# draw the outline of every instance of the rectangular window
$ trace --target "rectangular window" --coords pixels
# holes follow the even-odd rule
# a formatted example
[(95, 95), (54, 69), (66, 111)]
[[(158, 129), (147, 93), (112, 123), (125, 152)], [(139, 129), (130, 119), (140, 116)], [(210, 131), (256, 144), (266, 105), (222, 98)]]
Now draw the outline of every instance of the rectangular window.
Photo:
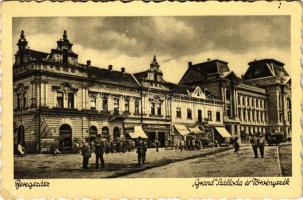
[(241, 115), (241, 108), (239, 108), (238, 111), (238, 116), (240, 120), (242, 120)]
[(90, 106), (91, 110), (95, 110), (96, 108), (96, 97), (95, 96), (91, 96), (90, 99)]
[(155, 103), (153, 102), (151, 102), (151, 115), (155, 115)]
[(246, 121), (246, 111), (247, 110), (243, 109), (243, 120)]
[(63, 108), (64, 107), (63, 98), (63, 93), (61, 92), (57, 92), (57, 107), (59, 108)]
[(126, 98), (125, 101), (125, 111), (129, 112), (129, 102), (130, 102), (128, 98)]
[(161, 115), (161, 104), (160, 102), (157, 106), (157, 114), (160, 115)]
[(177, 107), (179, 108), (176, 108), (176, 116), (177, 118), (181, 118), (182, 117), (181, 112), (181, 108)]
[(259, 99), (256, 99), (256, 107), (259, 107)]
[(23, 105), (22, 104), (23, 108), (23, 110), (24, 108), (25, 110), (27, 101), (26, 97), (26, 93), (24, 93), (23, 96), (23, 103), (22, 101)]
[(68, 93), (68, 108), (74, 108), (74, 94), (72, 93)]
[(227, 105), (227, 116), (231, 117), (231, 112), (230, 105)]
[(211, 121), (212, 121), (212, 111), (208, 111), (208, 120)]
[(247, 97), (247, 106), (250, 106), (250, 99), (251, 98)]
[(243, 95), (242, 100), (242, 105), (245, 105), (245, 97)]
[(255, 100), (256, 99), (252, 98), (252, 107), (254, 107), (254, 104)]
[(137, 99), (135, 101), (135, 114), (139, 114), (140, 112), (140, 101), (141, 100)]
[(102, 110), (107, 111), (108, 109), (108, 97), (107, 96), (103, 96), (102, 101)]
[(256, 111), (256, 121), (259, 122), (259, 111)]
[(252, 114), (252, 120), (254, 123), (255, 119), (255, 111), (253, 109)]
[(240, 106), (241, 102), (241, 98), (239, 94), (238, 96), (238, 103)]
[(192, 119), (192, 111), (189, 107), (187, 110), (187, 119)]
[(113, 109), (118, 111), (119, 109), (119, 97), (114, 97), (114, 102)]
[(17, 102), (17, 109), (20, 109), (21, 107), (21, 99), (20, 94), (16, 94)]
[(198, 110), (198, 122), (201, 123), (202, 123), (202, 110)]
[(248, 121), (250, 122), (251, 119), (250, 110), (247, 111), (248, 115)]
[(219, 122), (221, 121), (220, 117), (221, 118), (220, 112), (216, 112), (216, 121)]

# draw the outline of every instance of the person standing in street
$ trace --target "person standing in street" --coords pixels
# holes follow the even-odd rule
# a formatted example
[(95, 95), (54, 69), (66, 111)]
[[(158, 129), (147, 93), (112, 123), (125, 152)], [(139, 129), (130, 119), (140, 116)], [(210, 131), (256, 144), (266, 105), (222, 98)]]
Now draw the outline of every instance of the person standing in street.
[(101, 163), (101, 168), (104, 168), (105, 166), (104, 160), (103, 156), (105, 147), (104, 141), (102, 139), (100, 133), (99, 135), (98, 133), (97, 138), (95, 145), (95, 149), (96, 161), (96, 169), (100, 168), (99, 167), (99, 159)]
[(91, 152), (89, 142), (89, 138), (85, 138), (87, 139), (83, 140), (83, 142), (81, 150), (82, 155), (83, 159), (83, 169), (89, 169), (88, 165), (89, 161), (89, 159), (91, 156)]
[(182, 152), (185, 145), (184, 139), (181, 139), (180, 142), (180, 149)]
[(258, 158), (258, 138), (256, 134), (254, 134), (250, 136), (250, 142), (252, 146), (255, 158)]
[(235, 137), (234, 142), (234, 153), (237, 153), (239, 156), (239, 149), (240, 147), (238, 141), (238, 137)]
[(137, 147), (138, 161), (138, 165), (141, 166), (139, 165), (144, 164), (146, 155), (146, 149), (147, 151), (146, 145), (142, 140), (140, 136), (138, 139)]
[(159, 152), (158, 145), (159, 147), (159, 143), (158, 140), (155, 140), (155, 144), (156, 152)]
[(258, 145), (261, 157), (264, 158), (264, 152), (265, 142), (265, 138), (263, 134), (261, 133), (259, 136), (259, 145)]

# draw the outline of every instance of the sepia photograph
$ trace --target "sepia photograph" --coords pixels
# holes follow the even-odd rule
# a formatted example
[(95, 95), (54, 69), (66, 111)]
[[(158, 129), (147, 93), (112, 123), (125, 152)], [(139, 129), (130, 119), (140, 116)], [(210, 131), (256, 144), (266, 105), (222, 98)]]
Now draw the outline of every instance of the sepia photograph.
[(14, 179), (107, 178), (184, 178), (207, 177), (282, 177), (292, 176), (292, 138), (290, 32), (290, 16), (138, 16), (134, 17), (124, 16), (106, 17), (16, 17), (12, 19), (13, 105)]

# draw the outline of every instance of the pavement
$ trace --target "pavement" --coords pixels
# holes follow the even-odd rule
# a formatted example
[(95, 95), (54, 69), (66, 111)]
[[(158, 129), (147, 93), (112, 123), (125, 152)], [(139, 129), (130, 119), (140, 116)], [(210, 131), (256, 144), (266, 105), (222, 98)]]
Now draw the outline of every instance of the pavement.
[[(135, 151), (124, 153), (115, 153), (105, 154), (105, 169), (95, 169), (95, 155), (93, 154), (90, 160), (90, 169), (86, 170), (82, 169), (82, 158), (81, 154), (63, 155), (35, 154), (24, 157), (15, 157), (14, 161), (15, 169), (15, 178), (108, 178), (113, 178), (117, 177), (128, 178), (178, 178), (201, 177), (276, 177), (281, 176), (281, 171), (277, 146), (265, 146), (265, 158), (254, 158), (253, 152), (251, 146), (243, 144), (241, 146), (239, 155), (234, 154), (232, 147), (224, 147), (208, 148), (192, 151), (168, 150), (162, 149), (158, 152), (153, 149), (148, 149), (146, 162), (144, 166), (137, 166), (137, 155)], [(291, 162), (291, 154), (283, 153), (284, 156), (289, 157)]]
[(14, 161), (15, 171), (14, 175), (16, 179), (19, 178), (112, 178), (140, 172), (144, 170), (155, 168), (172, 163), (200, 157), (203, 157), (220, 152), (229, 150), (233, 147), (218, 147), (214, 148), (207, 148), (199, 150), (191, 151), (169, 150), (161, 149), (157, 153), (155, 149), (148, 149), (146, 157), (146, 162), (144, 166), (137, 166), (137, 155), (135, 151), (123, 153), (114, 153), (104, 154), (105, 165), (105, 169), (95, 169), (95, 157), (94, 153), (89, 161), (90, 165), (90, 169), (86, 170), (82, 169), (82, 156), (78, 154), (53, 155), (49, 154), (34, 154), (23, 157), (14, 157)]
[(278, 147), (274, 146), (265, 146), (265, 158), (254, 158), (252, 147), (249, 145), (242, 147), (241, 148), (239, 155), (233, 153), (233, 150), (226, 151), (219, 153), (210, 155), (205, 157), (192, 159), (179, 162), (147, 170), (142, 171), (138, 173), (125, 176), (122, 178), (133, 178), (137, 177), (144, 178), (150, 177), (157, 178), (175, 178), (208, 177), (273, 177), (277, 177), (281, 176), (281, 172), (279, 163), (278, 158)]

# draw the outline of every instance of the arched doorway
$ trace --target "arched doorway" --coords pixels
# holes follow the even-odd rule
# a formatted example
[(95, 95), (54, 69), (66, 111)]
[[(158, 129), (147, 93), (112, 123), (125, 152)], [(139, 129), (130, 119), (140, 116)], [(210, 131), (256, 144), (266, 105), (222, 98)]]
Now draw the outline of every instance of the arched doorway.
[(103, 127), (102, 130), (102, 137), (108, 140), (109, 140), (110, 136), (109, 135), (109, 128), (107, 127)]
[(59, 149), (62, 151), (68, 151), (72, 150), (72, 130), (71, 126), (67, 124), (64, 124), (60, 126), (59, 133)]
[(97, 133), (97, 127), (95, 126), (91, 126), (89, 129), (89, 135), (90, 141), (94, 141), (96, 139)]
[(120, 129), (117, 127), (116, 126), (113, 130), (113, 139), (116, 141), (120, 140)]
[(17, 144), (21, 144), (24, 145), (25, 141), (25, 130), (23, 126), (21, 124), (17, 129)]

